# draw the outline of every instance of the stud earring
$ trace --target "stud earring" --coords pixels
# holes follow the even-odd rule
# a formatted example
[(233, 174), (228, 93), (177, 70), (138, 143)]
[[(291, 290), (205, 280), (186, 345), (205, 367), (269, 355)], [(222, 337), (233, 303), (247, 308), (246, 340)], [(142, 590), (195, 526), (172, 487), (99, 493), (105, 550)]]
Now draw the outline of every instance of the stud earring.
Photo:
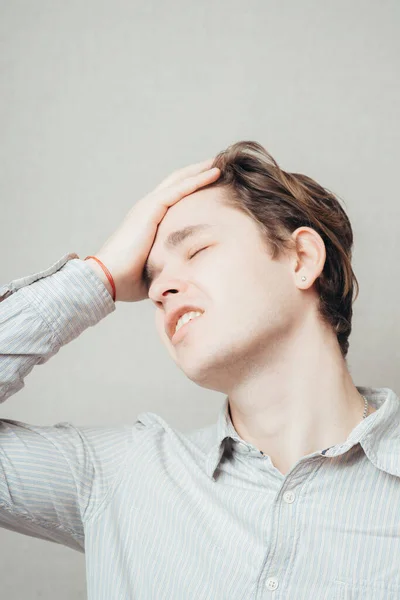
[(306, 276), (302, 276), (301, 280), (302, 278), (302, 281), (305, 281), (306, 280)]

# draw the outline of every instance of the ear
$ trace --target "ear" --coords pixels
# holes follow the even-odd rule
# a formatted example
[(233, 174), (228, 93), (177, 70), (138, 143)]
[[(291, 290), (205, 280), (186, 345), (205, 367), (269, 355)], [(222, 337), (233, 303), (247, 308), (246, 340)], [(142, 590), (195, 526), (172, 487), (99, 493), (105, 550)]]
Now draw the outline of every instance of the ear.
[[(326, 250), (324, 242), (321, 236), (311, 227), (302, 226), (296, 229), (291, 236), (295, 244), (296, 250), (294, 255), (293, 272), (297, 287), (301, 289), (307, 289), (311, 287), (314, 282), (319, 276), (323, 270), (326, 258)], [(303, 280), (304, 276), (307, 279)]]

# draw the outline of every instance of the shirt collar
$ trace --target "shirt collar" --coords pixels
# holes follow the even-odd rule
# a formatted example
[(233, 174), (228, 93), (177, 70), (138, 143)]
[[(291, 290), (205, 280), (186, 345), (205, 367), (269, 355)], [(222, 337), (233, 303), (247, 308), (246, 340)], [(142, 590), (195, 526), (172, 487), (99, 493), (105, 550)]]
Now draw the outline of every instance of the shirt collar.
[[(357, 443), (361, 445), (369, 460), (378, 468), (390, 474), (400, 477), (400, 462), (398, 458), (400, 454), (400, 438), (398, 430), (400, 418), (400, 399), (392, 389), (384, 387), (380, 388), (356, 386), (357, 389), (377, 410), (359, 423), (352, 431), (345, 442), (339, 446), (334, 446), (325, 453), (325, 457), (333, 457), (344, 453)], [(222, 459), (227, 446), (227, 441), (233, 440), (242, 447), (246, 446), (250, 449), (256, 449), (252, 444), (242, 439), (234, 428), (230, 415), (228, 397), (226, 397), (220, 410), (217, 422), (215, 443), (207, 454), (205, 468), (210, 478), (214, 479), (214, 473)]]

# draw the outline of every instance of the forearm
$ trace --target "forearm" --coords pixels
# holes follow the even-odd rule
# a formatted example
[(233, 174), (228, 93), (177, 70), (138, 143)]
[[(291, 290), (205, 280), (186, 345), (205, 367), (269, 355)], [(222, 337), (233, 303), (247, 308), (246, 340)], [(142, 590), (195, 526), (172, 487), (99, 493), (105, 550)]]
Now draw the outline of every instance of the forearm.
[[(115, 304), (104, 285), (85, 260), (71, 259), (57, 271), (57, 263), (45, 271), (29, 277), (18, 280), (0, 288), (0, 403), (5, 400), (24, 386), (24, 379), (36, 364), (44, 364), (64, 345), (76, 338), (87, 328), (97, 323), (115, 309)], [(35, 281), (24, 286), (21, 281), (29, 281), (36, 278)]]

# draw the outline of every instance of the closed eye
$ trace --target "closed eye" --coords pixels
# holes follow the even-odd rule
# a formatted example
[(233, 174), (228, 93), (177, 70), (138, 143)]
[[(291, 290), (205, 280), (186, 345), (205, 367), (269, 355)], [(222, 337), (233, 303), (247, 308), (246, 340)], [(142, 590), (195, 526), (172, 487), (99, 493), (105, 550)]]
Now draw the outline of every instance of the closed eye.
[(203, 250), (207, 249), (209, 247), (205, 247), (200, 249), (190, 256), (189, 255), (189, 260), (193, 258), (196, 255)]

